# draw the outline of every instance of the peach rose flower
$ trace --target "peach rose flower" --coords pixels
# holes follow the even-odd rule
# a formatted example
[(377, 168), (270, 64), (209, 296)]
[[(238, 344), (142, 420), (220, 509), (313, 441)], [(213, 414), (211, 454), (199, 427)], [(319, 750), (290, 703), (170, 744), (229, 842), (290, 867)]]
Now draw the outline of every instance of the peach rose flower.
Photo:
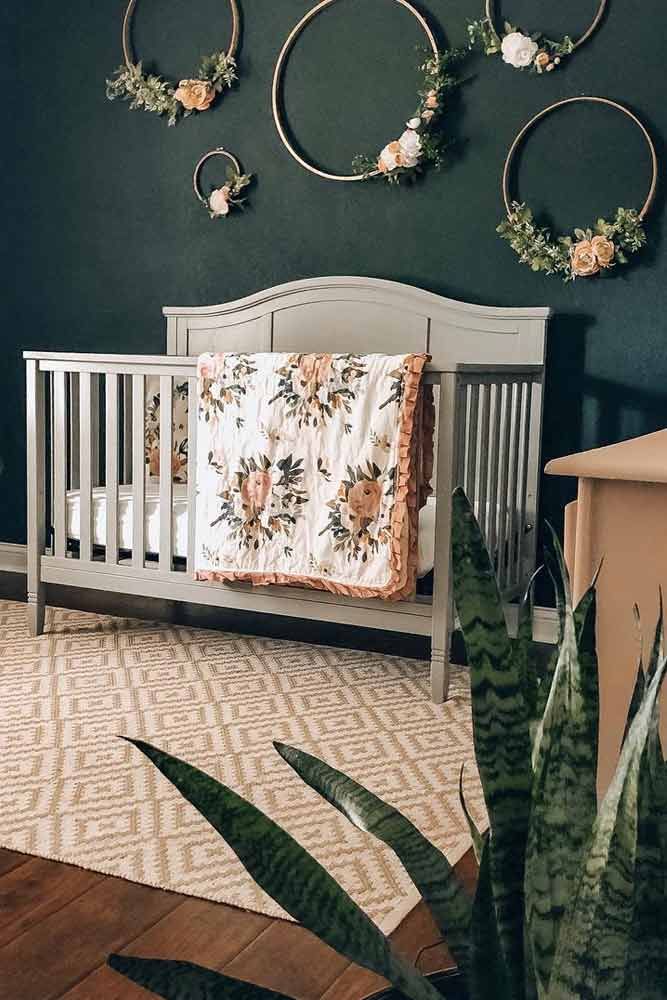
[(241, 487), (241, 496), (243, 505), (249, 509), (252, 517), (264, 509), (272, 488), (272, 478), (270, 473), (266, 471), (255, 471), (250, 473), (244, 481)]
[(545, 69), (550, 62), (550, 56), (546, 51), (542, 50), (543, 51), (538, 52), (535, 58), (534, 63), (536, 68), (541, 71)]
[(426, 109), (421, 113), (421, 117), (423, 121), (427, 122), (431, 120), (434, 115), (434, 110)]
[(215, 87), (207, 80), (190, 79), (180, 80), (179, 86), (174, 94), (175, 99), (181, 102), (186, 110), (206, 111), (214, 100), (216, 94)]
[(327, 381), (331, 373), (332, 361), (332, 354), (309, 354), (300, 356), (298, 366), (304, 382), (322, 384)]
[(381, 152), (378, 162), (377, 167), (380, 172), (386, 173), (394, 169), (398, 166), (402, 165), (402, 157), (400, 143), (396, 140), (386, 145)]
[(426, 96), (425, 102), (425, 106), (430, 109), (434, 109), (437, 108), (438, 104), (437, 94), (435, 90), (430, 90)]
[(573, 245), (571, 252), (571, 266), (573, 273), (577, 276), (591, 276), (597, 274), (601, 268), (590, 240), (581, 240)]
[(198, 365), (198, 375), (200, 378), (211, 379), (215, 378), (218, 366), (216, 356), (214, 355), (204, 355), (199, 358)]
[(615, 253), (615, 245), (611, 240), (603, 236), (599, 235), (594, 237), (591, 242), (592, 249), (597, 261), (602, 268), (607, 268), (612, 266)]
[(348, 507), (352, 518), (358, 520), (363, 528), (376, 519), (380, 509), (382, 497), (382, 488), (380, 482), (363, 480), (350, 487), (348, 494)]

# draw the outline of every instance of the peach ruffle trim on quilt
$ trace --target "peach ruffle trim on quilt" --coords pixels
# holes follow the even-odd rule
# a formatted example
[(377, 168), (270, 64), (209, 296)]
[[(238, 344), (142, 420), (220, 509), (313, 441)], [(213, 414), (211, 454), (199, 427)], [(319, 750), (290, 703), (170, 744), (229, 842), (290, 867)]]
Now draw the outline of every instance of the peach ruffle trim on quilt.
[[(362, 599), (375, 598), (391, 601), (401, 600), (413, 593), (416, 585), (418, 561), (418, 483), (427, 485), (425, 496), (430, 492), (429, 484), (433, 466), (433, 440), (434, 418), (433, 395), (428, 386), (426, 394), (420, 380), (424, 367), (432, 358), (426, 354), (406, 355), (403, 389), (399, 419), (399, 456), (395, 503), (392, 511), (391, 530), (390, 579), (383, 588), (369, 588), (333, 582), (322, 577), (279, 573), (239, 572), (200, 570), (195, 573), (195, 580), (213, 582), (249, 582), (254, 586), (283, 585), (323, 590), (334, 594)], [(415, 420), (425, 394), (425, 408), (423, 421)], [(417, 456), (423, 450), (424, 470), (417, 470)], [(422, 449), (420, 444), (418, 428), (427, 436)]]

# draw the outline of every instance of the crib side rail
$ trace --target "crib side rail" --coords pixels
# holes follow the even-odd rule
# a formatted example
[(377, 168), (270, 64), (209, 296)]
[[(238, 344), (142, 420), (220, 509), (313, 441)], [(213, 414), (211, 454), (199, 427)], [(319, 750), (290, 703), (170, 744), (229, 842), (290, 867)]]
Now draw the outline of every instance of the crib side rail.
[[(186, 382), (191, 398), (196, 398), (196, 358), (137, 355), (64, 354), (25, 352), (28, 402), (28, 509), (29, 561), (37, 588), (39, 577), (39, 563), (45, 551), (60, 559), (70, 558), (116, 566), (121, 563), (140, 568), (150, 565), (165, 573), (186, 565), (175, 566), (173, 523), (172, 395), (175, 384)], [(159, 386), (159, 398), (168, 404), (156, 406), (159, 434), (159, 471), (152, 477), (153, 501), (158, 503), (159, 537), (154, 547), (157, 558), (148, 564), (146, 553), (146, 494), (148, 474), (146, 448), (147, 380), (151, 375)], [(189, 509), (194, 510), (194, 425), (190, 419), (190, 448), (186, 457)], [(120, 542), (120, 497), (131, 511), (131, 544)], [(194, 533), (191, 529), (187, 551), (187, 567), (194, 565)], [(100, 525), (94, 519), (102, 504), (105, 537), (100, 538)], [(73, 517), (78, 522), (74, 533), (70, 530)], [(78, 537), (78, 546), (72, 546), (72, 537)]]
[(521, 594), (535, 567), (537, 532), (536, 523), (540, 474), (540, 442), (541, 438), (543, 365), (460, 365), (458, 369), (458, 424), (457, 479), (468, 495), (494, 561), (501, 593), (509, 600)]

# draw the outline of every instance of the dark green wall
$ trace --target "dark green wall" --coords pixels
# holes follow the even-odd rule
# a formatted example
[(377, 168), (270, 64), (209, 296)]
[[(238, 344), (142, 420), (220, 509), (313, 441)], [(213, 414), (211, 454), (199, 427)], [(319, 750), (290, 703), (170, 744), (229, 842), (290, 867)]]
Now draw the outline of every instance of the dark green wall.
[[(462, 143), (449, 171), (430, 174), (413, 189), (392, 190), (379, 183), (345, 185), (322, 181), (299, 168), (280, 144), (270, 113), (269, 91), (275, 57), (290, 28), (310, 6), (300, 0), (244, 0), (240, 84), (209, 112), (169, 130), (162, 120), (105, 100), (104, 79), (120, 61), (120, 27), (125, 0), (71, 1), (61, 5), (32, 0), (5, 6), (2, 55), (4, 240), (1, 417), (0, 538), (24, 541), (24, 447), (21, 349), (28, 347), (54, 350), (160, 352), (164, 346), (161, 304), (215, 304), (287, 280), (319, 274), (363, 274), (402, 280), (461, 300), (510, 306), (551, 305), (556, 313), (550, 332), (544, 439), (544, 459), (667, 426), (664, 291), (667, 262), (662, 233), (663, 193), (649, 222), (650, 245), (638, 265), (612, 279), (565, 284), (524, 269), (493, 231), (501, 216), (499, 180), (506, 149), (519, 126), (543, 105), (563, 96), (594, 92), (627, 103), (651, 129), (662, 159), (667, 128), (665, 0), (611, 0), (602, 28), (566, 69), (539, 79), (504, 67), (498, 59), (476, 58), (450, 120)], [(327, 166), (345, 170), (354, 152), (376, 150), (399, 131), (414, 105), (417, 28), (408, 14), (390, 0), (341, 0), (306, 29), (290, 61), (285, 82), (287, 114), (304, 149)], [(587, 224), (618, 205), (639, 205), (648, 185), (648, 159), (639, 136), (619, 114), (580, 106), (548, 119), (525, 148), (519, 168), (520, 193), (539, 211), (548, 209), (558, 229)], [(191, 75), (200, 54), (225, 45), (231, 24), (225, 0), (139, 0), (135, 24), (136, 49), (171, 77)], [(213, 223), (191, 195), (191, 170), (200, 153), (221, 143), (227, 145), (257, 177), (247, 213)], [(514, 0), (503, 12), (530, 30), (544, 28), (555, 34), (581, 31), (593, 14), (596, 0)], [(454, 44), (464, 41), (466, 19), (480, 15), (482, 0), (432, 0), (425, 9), (441, 35)], [(571, 483), (545, 481), (542, 512), (560, 525), (562, 503), (572, 495)]]

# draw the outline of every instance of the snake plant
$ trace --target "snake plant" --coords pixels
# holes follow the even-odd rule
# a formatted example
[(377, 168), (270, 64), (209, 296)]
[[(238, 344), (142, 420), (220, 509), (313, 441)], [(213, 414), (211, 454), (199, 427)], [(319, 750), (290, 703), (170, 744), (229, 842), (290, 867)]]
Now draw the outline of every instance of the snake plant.
[[(520, 608), (517, 637), (509, 638), (492, 563), (468, 500), (460, 489), (453, 495), (453, 558), (454, 594), (470, 671), (475, 751), (489, 819), (489, 830), (479, 832), (461, 799), (479, 861), (479, 878), (474, 898), (469, 897), (444, 855), (404, 816), (349, 777), (299, 749), (277, 743), (274, 748), (307, 784), (360, 829), (380, 839), (395, 852), (431, 911), (461, 971), (471, 1000), (664, 1000), (667, 996), (667, 770), (660, 743), (658, 698), (667, 663), (662, 651), (662, 610), (648, 664), (640, 663), (617, 772), (598, 811), (596, 795), (598, 704), (594, 583), (575, 609), (558, 540), (548, 564), (556, 583), (561, 629), (559, 648), (547, 668), (541, 668), (531, 636), (530, 589)], [(437, 1000), (441, 995), (433, 984), (394, 950), (390, 942), (314, 858), (261, 811), (227, 787), (183, 761), (140, 740), (131, 740), (225, 839), (257, 883), (293, 917), (345, 957), (381, 975), (403, 996), (415, 1000)], [(133, 981), (170, 1000), (284, 1000), (280, 994), (188, 963), (111, 955), (109, 965)]]

